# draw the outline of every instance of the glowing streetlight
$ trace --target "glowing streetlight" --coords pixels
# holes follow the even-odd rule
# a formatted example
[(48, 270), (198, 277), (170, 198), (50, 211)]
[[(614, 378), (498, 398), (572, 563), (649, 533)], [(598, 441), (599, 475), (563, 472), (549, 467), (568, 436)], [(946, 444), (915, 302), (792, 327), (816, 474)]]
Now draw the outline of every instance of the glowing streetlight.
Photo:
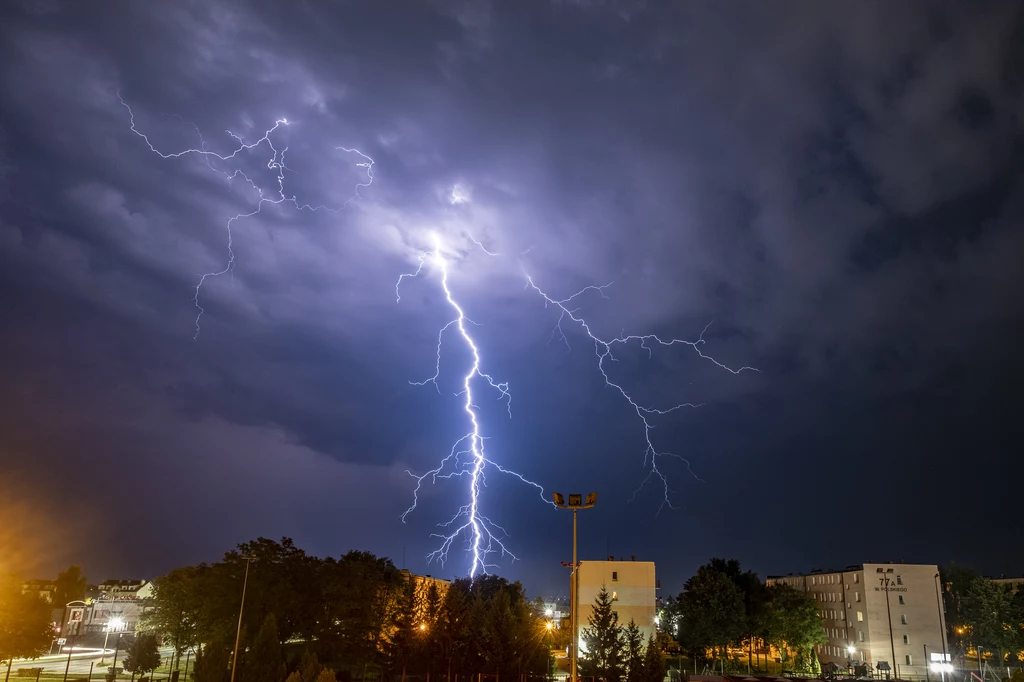
[[(121, 618), (115, 617), (109, 619), (105, 628), (105, 634), (102, 654), (100, 664), (103, 664), (105, 660), (105, 655), (107, 648), (107, 644), (109, 635), (112, 630), (118, 632), (118, 643), (119, 645), (120, 635), (124, 626), (124, 622)], [(116, 660), (116, 650), (115, 652), (115, 662)]]
[(549, 621), (545, 623), (545, 628), (550, 631), (551, 629), (552, 631), (554, 626), (553, 622)]
[(426, 631), (427, 627), (427, 625), (425, 624), (420, 624), (419, 627), (420, 631)]
[(853, 644), (849, 644), (851, 645), (848, 645), (847, 649), (848, 655), (852, 657), (856, 652), (856, 648)]

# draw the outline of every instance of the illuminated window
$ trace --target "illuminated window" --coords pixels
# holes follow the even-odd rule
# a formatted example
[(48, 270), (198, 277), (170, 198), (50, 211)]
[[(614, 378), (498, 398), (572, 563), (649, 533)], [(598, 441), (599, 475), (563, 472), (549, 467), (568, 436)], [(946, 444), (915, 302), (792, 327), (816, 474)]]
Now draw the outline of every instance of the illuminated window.
[(857, 621), (859, 622), (863, 622), (864, 618), (863, 612), (859, 611), (857, 613)]
[(864, 633), (862, 630), (858, 630), (858, 641), (860, 642), (864, 642), (865, 640)]
[(859, 574), (854, 574), (854, 583), (859, 583)]
[(860, 602), (861, 601), (860, 594), (859, 592), (855, 592), (855, 600), (856, 602)]
[(618, 599), (617, 591), (613, 591), (612, 594), (612, 601), (617, 601)]

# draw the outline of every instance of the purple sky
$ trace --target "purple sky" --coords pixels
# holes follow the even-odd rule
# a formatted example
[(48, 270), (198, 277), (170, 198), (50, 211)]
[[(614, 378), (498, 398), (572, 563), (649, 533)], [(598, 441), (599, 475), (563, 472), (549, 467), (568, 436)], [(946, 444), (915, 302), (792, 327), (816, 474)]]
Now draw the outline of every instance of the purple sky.
[[(438, 330), (452, 318), (435, 269), (394, 289), (437, 234), (450, 257), (450, 287), (465, 311), (488, 373), (510, 385), (513, 412), (478, 385), (481, 422), (490, 457), (552, 491), (600, 493), (599, 506), (580, 517), (582, 558), (631, 555), (655, 561), (667, 593), (712, 555), (733, 557), (762, 574), (877, 560), (968, 563), (987, 573), (1019, 573), (1020, 416), (1024, 189), (1024, 13), (1018, 3), (664, 3), (633, 1), (318, 3), (86, 3), (6, 2), (0, 17), (0, 311), (0, 566), (42, 575), (81, 562), (90, 578), (153, 576), (183, 563), (212, 560), (241, 540), (287, 535), (318, 556), (365, 548), (425, 574), (462, 575), (470, 565), (460, 538), (444, 566), (425, 562), (438, 526), (466, 502), (466, 478), (441, 481), (421, 491), (421, 506), (402, 523), (418, 474), (433, 468), (468, 428), (457, 386), (469, 357), (453, 336), (442, 354), (438, 387), (409, 385), (433, 375)], [(498, 570), (538, 594), (562, 589), (570, 538), (570, 517), (542, 503), (535, 489), (491, 471), (482, 504), (520, 560), (495, 557)], [(675, 509), (664, 508), (660, 482), (649, 477), (642, 421), (618, 392), (605, 386), (586, 335), (563, 320), (566, 344), (554, 330), (559, 312), (525, 285), (524, 270), (553, 298), (614, 281), (602, 297), (593, 291), (573, 301), (596, 335), (648, 334), (695, 340), (710, 321), (701, 350), (727, 365), (761, 370), (731, 375), (686, 348), (620, 347), (608, 374), (644, 406), (702, 405), (652, 418), (655, 447), (688, 459), (659, 458)], [(338, 212), (271, 205), (232, 224), (233, 271), (204, 281), (199, 338), (192, 296), (200, 276), (227, 266), (226, 220), (255, 210), (259, 196), (235, 171), (271, 193), (277, 186), (265, 143), (226, 162), (194, 154), (163, 160), (134, 132), (118, 92), (155, 148), (172, 153), (205, 145), (220, 156), (257, 139), (280, 118), (289, 119), (271, 138), (286, 154), (285, 191), (299, 203), (340, 208), (368, 178), (353, 147), (373, 158), (374, 182)]]

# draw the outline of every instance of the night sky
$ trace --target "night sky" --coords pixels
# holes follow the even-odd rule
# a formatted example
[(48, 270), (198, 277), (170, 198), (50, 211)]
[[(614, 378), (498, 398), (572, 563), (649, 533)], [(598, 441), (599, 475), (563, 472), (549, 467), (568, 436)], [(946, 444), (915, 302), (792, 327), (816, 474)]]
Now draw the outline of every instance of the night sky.
[[(457, 336), (446, 332), (437, 387), (411, 385), (434, 374), (438, 331), (452, 318), (436, 267), (394, 286), (438, 236), (448, 257), (449, 286), (468, 317), (486, 372), (509, 385), (512, 412), (482, 381), (473, 385), (489, 458), (552, 491), (600, 493), (597, 507), (580, 514), (580, 557), (653, 559), (667, 594), (711, 556), (735, 557), (762, 575), (869, 561), (961, 562), (988, 574), (1024, 574), (1020, 527), (1024, 297), (1024, 9), (1018, 2), (664, 3), (625, 0), (370, 2), (26, 2), (4, 2), (0, 26), (0, 566), (40, 577), (80, 562), (90, 578), (153, 577), (177, 565), (214, 560), (241, 540), (287, 536), (317, 556), (365, 548), (418, 572), (450, 577), (469, 571), (464, 537), (453, 544), (446, 565), (425, 562), (440, 528), (466, 501), (466, 476), (426, 485), (406, 522), (417, 475), (434, 468), (469, 427), (458, 386), (471, 358)], [(480, 504), (519, 560), (493, 556), (497, 572), (522, 581), (533, 595), (565, 591), (571, 516), (542, 502), (538, 490), (489, 468)], [(710, 322), (699, 350), (731, 368), (758, 368), (733, 375), (682, 344), (648, 351), (637, 342), (617, 345), (608, 376), (646, 407), (700, 404), (653, 417), (652, 439), (662, 455), (671, 509), (645, 455), (643, 424), (623, 396), (605, 384), (584, 331), (560, 315), (526, 284), (524, 271), (554, 299), (597, 285), (570, 304), (602, 338), (641, 333), (695, 341)], [(225, 156), (238, 147), (226, 129), (252, 144), (283, 117), (270, 142), (286, 151), (285, 194), (338, 212), (271, 205), (232, 226), (234, 269), (203, 284), (199, 337), (192, 295), (201, 275), (227, 267), (227, 218), (256, 209), (258, 196), (237, 169), (270, 195), (277, 189), (266, 143), (225, 162), (194, 154), (162, 159), (135, 133), (118, 93), (134, 112), (136, 127), (165, 155), (201, 146)], [(371, 186), (359, 156), (336, 147), (356, 148), (374, 160)]]

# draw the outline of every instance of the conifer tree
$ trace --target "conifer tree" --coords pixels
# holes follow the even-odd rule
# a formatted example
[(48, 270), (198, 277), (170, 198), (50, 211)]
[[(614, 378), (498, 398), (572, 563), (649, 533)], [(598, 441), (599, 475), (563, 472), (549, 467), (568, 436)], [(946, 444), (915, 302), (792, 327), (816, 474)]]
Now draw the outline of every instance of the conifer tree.
[(626, 682), (643, 682), (644, 674), (644, 643), (642, 634), (632, 618), (623, 631), (624, 659)]
[(666, 673), (665, 666), (658, 644), (656, 635), (652, 634), (647, 643), (644, 658), (644, 665), (643, 682), (663, 682)]
[(588, 618), (589, 628), (584, 628), (582, 636), (583, 644), (586, 651), (585, 656), (581, 661), (582, 675), (598, 677), (607, 682), (620, 682), (623, 674), (623, 639), (617, 616), (612, 607), (612, 598), (603, 585), (594, 603), (593, 613)]

